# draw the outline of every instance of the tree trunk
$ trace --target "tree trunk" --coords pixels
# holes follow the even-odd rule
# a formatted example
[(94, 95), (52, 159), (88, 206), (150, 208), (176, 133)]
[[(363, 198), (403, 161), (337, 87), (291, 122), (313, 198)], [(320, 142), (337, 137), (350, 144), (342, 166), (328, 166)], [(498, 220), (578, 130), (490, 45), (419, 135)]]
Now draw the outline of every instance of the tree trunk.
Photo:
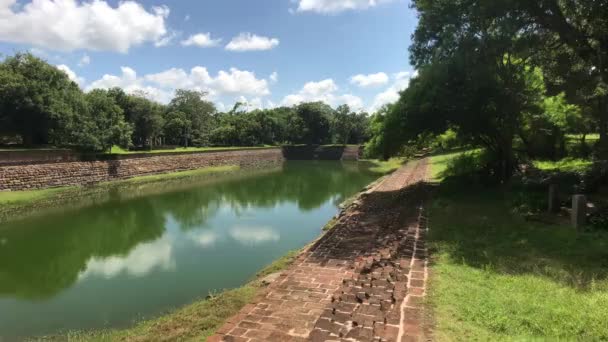
[(599, 100), (599, 133), (600, 137), (598, 145), (598, 154), (602, 157), (606, 157), (608, 154), (608, 111), (606, 97), (604, 97)]

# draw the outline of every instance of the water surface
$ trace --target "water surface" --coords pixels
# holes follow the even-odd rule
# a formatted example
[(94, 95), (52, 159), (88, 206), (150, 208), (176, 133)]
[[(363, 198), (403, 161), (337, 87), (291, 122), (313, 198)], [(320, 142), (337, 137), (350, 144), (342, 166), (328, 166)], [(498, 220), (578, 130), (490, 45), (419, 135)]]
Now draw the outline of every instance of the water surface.
[(322, 227), (337, 211), (338, 204), (378, 177), (362, 163), (318, 162), (287, 162), (280, 168), (231, 175), (216, 179), (191, 179), (109, 190), (94, 204), (83, 207), (67, 205), (60, 211), (0, 224), (0, 339), (12, 340), (34, 335), (53, 334), (64, 331), (128, 326), (138, 319), (156, 316), (205, 296), (211, 291), (237, 287), (249, 280), (260, 269), (291, 250), (300, 248), (318, 236)]

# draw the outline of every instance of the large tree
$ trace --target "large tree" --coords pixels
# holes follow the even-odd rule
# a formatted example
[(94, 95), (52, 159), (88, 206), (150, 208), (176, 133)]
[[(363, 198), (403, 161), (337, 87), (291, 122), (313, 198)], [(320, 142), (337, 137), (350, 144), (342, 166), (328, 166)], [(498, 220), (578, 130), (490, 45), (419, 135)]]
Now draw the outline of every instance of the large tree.
[(83, 95), (77, 84), (70, 80), (67, 74), (44, 61), (28, 53), (24, 54), (20, 53), (6, 59), (0, 65), (0, 122), (3, 122), (3, 132), (19, 134), (26, 146), (45, 144), (66, 144), (70, 142), (70, 132), (73, 128), (75, 117), (85, 109)]
[(322, 102), (312, 102), (308, 103), (302, 103), (295, 107), (295, 115), (296, 119), (294, 123), (297, 124), (297, 129), (300, 130), (301, 135), (296, 143), (317, 144), (321, 144), (329, 142), (330, 134), (330, 119), (333, 114), (333, 109), (328, 105)]
[(597, 119), (602, 144), (605, 149), (608, 144), (608, 22), (608, 6), (605, 0), (500, 0), (492, 1), (470, 0), (414, 0), (413, 5), (420, 13), (420, 22), (415, 34), (415, 42), (412, 48), (412, 60), (416, 66), (451, 55), (454, 49), (473, 37), (482, 37), (490, 33), (498, 34), (505, 33), (520, 57), (541, 67), (545, 71), (548, 89), (556, 94), (565, 91), (569, 100), (588, 107)]
[(178, 89), (168, 106), (168, 111), (177, 111), (185, 114), (187, 119), (192, 124), (186, 142), (187, 145), (195, 145), (199, 146), (208, 145), (212, 126), (213, 115), (216, 113), (216, 108), (212, 102), (205, 100), (207, 93), (198, 91), (190, 90)]
[(79, 148), (86, 150), (104, 152), (110, 151), (113, 145), (118, 145), (128, 149), (130, 144), (131, 136), (133, 130), (131, 125), (125, 122), (122, 109), (116, 104), (113, 97), (109, 95), (106, 90), (96, 89), (86, 94), (87, 110), (78, 119), (78, 125), (74, 130), (75, 142)]

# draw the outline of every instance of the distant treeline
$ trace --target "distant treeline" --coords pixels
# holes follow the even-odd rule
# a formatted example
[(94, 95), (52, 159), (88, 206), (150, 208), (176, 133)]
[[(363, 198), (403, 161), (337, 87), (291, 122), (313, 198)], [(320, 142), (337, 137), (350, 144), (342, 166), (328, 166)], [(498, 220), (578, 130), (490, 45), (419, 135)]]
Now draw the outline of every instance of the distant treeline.
[(212, 102), (208, 101), (205, 92), (180, 89), (175, 91), (175, 97), (166, 105), (156, 102), (144, 93), (127, 94), (121, 88), (97, 89), (85, 92), (62, 71), (29, 53), (18, 53), (4, 59), (0, 64), (0, 139), (16, 141), (25, 146), (49, 145), (74, 148), (89, 151), (107, 151), (113, 146), (148, 149), (160, 146), (245, 146), (291, 144), (360, 144), (368, 139), (368, 115), (364, 113), (354, 113), (346, 104), (335, 109), (322, 102), (304, 103), (290, 107), (245, 111), (239, 102), (229, 112), (219, 112)]

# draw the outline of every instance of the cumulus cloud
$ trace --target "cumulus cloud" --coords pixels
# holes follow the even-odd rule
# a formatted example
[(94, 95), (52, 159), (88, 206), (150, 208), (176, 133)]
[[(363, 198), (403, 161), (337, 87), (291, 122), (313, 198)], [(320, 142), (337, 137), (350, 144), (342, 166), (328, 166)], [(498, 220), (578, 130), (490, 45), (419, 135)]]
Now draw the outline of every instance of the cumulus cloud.
[(227, 71), (222, 70), (218, 72), (216, 76), (212, 76), (205, 67), (196, 66), (188, 72), (180, 68), (172, 68), (158, 73), (150, 74), (139, 77), (133, 68), (121, 67), (121, 75), (106, 75), (90, 84), (86, 89), (119, 87), (128, 92), (135, 92), (140, 91), (148, 94), (150, 98), (163, 103), (169, 102), (173, 95), (175, 89), (189, 89), (208, 92), (211, 98), (224, 95), (233, 96), (245, 96), (262, 97), (270, 94), (269, 81), (265, 79), (258, 79), (254, 72), (240, 70), (236, 68), (232, 68)]
[(270, 227), (256, 227), (240, 226), (236, 226), (231, 229), (229, 233), (231, 237), (240, 243), (244, 245), (249, 246), (257, 245), (269, 242), (274, 242), (279, 241), (281, 235)]
[(243, 52), (246, 51), (254, 51), (269, 50), (279, 45), (279, 40), (275, 38), (271, 38), (257, 35), (250, 33), (242, 33), (235, 37), (226, 45), (225, 49), (231, 51)]
[(269, 78), (272, 83), (276, 83), (278, 80), (278, 74), (276, 71), (272, 73)]
[(316, 82), (308, 82), (303, 86), (301, 90), (296, 93), (285, 96), (282, 102), (283, 105), (290, 106), (305, 102), (321, 101), (333, 106), (337, 106), (342, 104), (346, 104), (354, 110), (360, 110), (363, 106), (363, 101), (357, 96), (350, 94), (336, 94), (339, 88), (332, 79), (327, 79)]
[(383, 105), (395, 102), (399, 99), (399, 92), (405, 89), (409, 86), (410, 79), (416, 77), (417, 73), (416, 71), (412, 72), (406, 71), (408, 72), (400, 72), (394, 75), (393, 76), (393, 83), (386, 89), (382, 92), (376, 95), (370, 108), (371, 113), (372, 112), (376, 111), (382, 107)]
[(211, 231), (202, 231), (204, 232), (199, 232), (191, 234), (189, 237), (190, 240), (200, 246), (204, 248), (213, 246), (217, 241), (218, 240), (218, 236), (215, 232)]
[(105, 89), (116, 87), (122, 88), (126, 93), (141, 93), (146, 95), (149, 99), (163, 103), (168, 103), (171, 99), (173, 95), (173, 90), (161, 89), (162, 88), (152, 86), (146, 83), (144, 78), (138, 77), (136, 71), (129, 67), (121, 67), (121, 75), (116, 75), (106, 74), (101, 78), (93, 82), (86, 87), (87, 91), (98, 88)]
[(78, 64), (78, 66), (82, 67), (87, 65), (90, 64), (91, 60), (89, 55), (87, 54), (85, 54), (80, 60)]
[(77, 74), (66, 65), (64, 64), (63, 64), (55, 66), (60, 70), (64, 72), (64, 73), (68, 75), (69, 79), (76, 83), (80, 86), (84, 83), (84, 78), (77, 76)]
[(167, 35), (166, 20), (169, 14), (169, 8), (164, 6), (160, 7), (154, 7), (149, 11), (140, 4), (133, 1), (123, 1), (113, 8), (108, 2), (101, 0), (83, 2), (74, 0), (36, 0), (21, 5), (15, 0), (0, 0), (0, 41), (28, 44), (55, 50), (70, 51), (78, 49), (113, 51), (125, 53), (132, 47), (147, 42), (154, 42), (161, 41)]
[(182, 46), (188, 46), (209, 47), (213, 47), (218, 45), (221, 41), (221, 39), (212, 39), (210, 33), (198, 33), (191, 36), (181, 42)]
[(377, 6), (378, 4), (389, 2), (395, 0), (297, 0), (298, 3), (297, 12), (313, 12), (327, 14), (332, 14), (349, 10), (362, 10)]
[(352, 77), (350, 81), (351, 83), (363, 88), (380, 86), (388, 83), (389, 79), (388, 75), (382, 71), (378, 73), (365, 75), (361, 74), (356, 75)]
[(94, 275), (103, 277), (109, 279), (121, 274), (127, 274), (131, 276), (140, 277), (145, 275), (156, 269), (165, 270), (169, 270), (175, 267), (175, 262), (172, 255), (172, 244), (170, 240), (166, 238), (162, 238), (158, 240), (150, 243), (140, 244), (133, 249), (125, 256), (114, 256), (103, 258), (93, 257), (88, 261), (84, 272), (79, 275), (79, 279), (83, 279)]

